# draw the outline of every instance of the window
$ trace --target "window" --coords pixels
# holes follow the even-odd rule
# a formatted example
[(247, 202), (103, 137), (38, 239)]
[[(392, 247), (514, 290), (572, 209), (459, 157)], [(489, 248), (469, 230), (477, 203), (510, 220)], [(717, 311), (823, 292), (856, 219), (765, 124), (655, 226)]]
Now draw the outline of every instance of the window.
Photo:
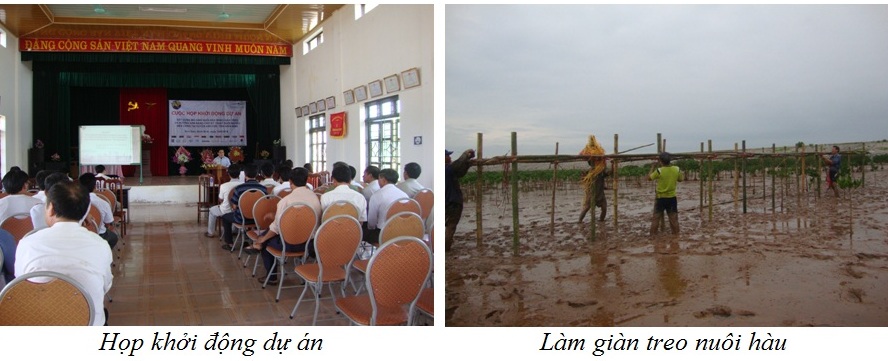
[(5, 48), (7, 47), (7, 37), (6, 32), (2, 29), (0, 29), (0, 46), (1, 46)]
[(325, 114), (319, 114), (310, 117), (306, 122), (307, 145), (308, 163), (310, 163), (314, 172), (319, 172), (325, 170), (326, 160), (326, 154), (325, 149), (327, 142), (327, 138)]
[(356, 4), (355, 7), (355, 20), (359, 19), (364, 15), (369, 12), (377, 6), (379, 4)]
[(320, 29), (314, 36), (310, 37), (309, 41), (304, 42), (304, 49), (303, 54), (306, 54), (312, 50), (316, 48), (323, 43), (324, 39), (323, 34), (323, 29)]
[(367, 165), (377, 166), (381, 169), (389, 168), (397, 170), (400, 168), (400, 153), (399, 148), (400, 138), (399, 133), (400, 103), (397, 95), (382, 99), (365, 103), (365, 110)]

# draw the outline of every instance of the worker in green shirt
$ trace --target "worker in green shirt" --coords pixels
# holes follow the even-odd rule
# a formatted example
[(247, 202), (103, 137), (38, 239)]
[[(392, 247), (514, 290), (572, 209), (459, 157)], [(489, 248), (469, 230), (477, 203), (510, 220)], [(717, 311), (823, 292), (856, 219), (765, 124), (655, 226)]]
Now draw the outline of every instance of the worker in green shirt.
[(670, 166), (671, 160), (671, 155), (666, 152), (662, 152), (659, 156), (660, 167), (656, 167), (656, 164), (652, 165), (652, 171), (649, 179), (657, 181), (656, 196), (653, 218), (650, 232), (652, 236), (657, 234), (664, 211), (667, 213), (671, 230), (673, 235), (679, 234), (679, 227), (677, 210), (676, 187), (678, 182), (683, 181), (683, 177), (678, 166)]

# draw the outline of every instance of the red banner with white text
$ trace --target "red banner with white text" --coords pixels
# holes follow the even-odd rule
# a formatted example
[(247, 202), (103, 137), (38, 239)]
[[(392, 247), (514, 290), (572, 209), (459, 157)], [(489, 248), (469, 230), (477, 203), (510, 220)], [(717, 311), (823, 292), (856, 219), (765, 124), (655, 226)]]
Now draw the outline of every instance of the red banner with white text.
[(194, 54), (237, 55), (292, 57), (293, 53), (291, 44), (247, 43), (179, 40), (142, 40), (100, 39), (61, 39), (39, 38), (20, 39), (19, 51), (24, 52), (112, 52), (135, 53), (171, 53)]

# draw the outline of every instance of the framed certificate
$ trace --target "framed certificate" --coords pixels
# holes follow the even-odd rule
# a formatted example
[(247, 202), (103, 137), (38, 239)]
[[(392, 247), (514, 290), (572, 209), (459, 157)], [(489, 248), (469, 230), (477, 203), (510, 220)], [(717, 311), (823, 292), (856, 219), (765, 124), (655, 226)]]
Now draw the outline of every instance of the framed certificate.
[(326, 109), (331, 110), (334, 108), (335, 108), (335, 98), (334, 96), (330, 96), (325, 99), (326, 105)]
[(346, 105), (354, 104), (355, 100), (354, 91), (350, 89), (343, 92), (343, 97)]
[(377, 81), (370, 82), (369, 85), (369, 93), (370, 97), (377, 97), (382, 95), (383, 93), (382, 82), (381, 80), (375, 80)]
[(314, 102), (313, 102), (308, 105), (309, 107), (309, 114), (312, 114), (317, 113), (318, 109), (317, 108), (317, 104)]
[(404, 88), (406, 89), (418, 86), (420, 85), (420, 78), (418, 68), (411, 68), (401, 73), (401, 80), (402, 78)]
[(384, 78), (386, 93), (392, 93), (400, 90), (400, 85), (399, 78), (397, 74), (394, 74)]
[(326, 109), (326, 104), (324, 100), (322, 99), (316, 102), (317, 105), (316, 105), (319, 112), (321, 111), (325, 111)]
[(304, 105), (302, 108), (302, 112), (303, 116), (308, 116), (310, 114), (309, 111), (309, 107), (308, 105)]
[(362, 85), (355, 88), (354, 89), (355, 100), (358, 101), (363, 101), (367, 99), (367, 91), (366, 86)]
[(302, 117), (302, 108), (300, 107), (296, 107), (295, 110), (297, 118), (300, 117)]

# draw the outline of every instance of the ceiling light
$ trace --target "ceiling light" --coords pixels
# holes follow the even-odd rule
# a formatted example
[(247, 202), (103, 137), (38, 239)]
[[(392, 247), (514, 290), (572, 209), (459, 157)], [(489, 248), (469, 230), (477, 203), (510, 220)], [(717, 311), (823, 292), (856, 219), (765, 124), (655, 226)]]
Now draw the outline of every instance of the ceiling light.
[(220, 13), (218, 17), (221, 20), (226, 20), (230, 18), (230, 16), (226, 11), (225, 13), (224, 11)]
[(94, 5), (94, 12), (98, 14), (104, 14), (106, 13), (106, 9), (104, 9), (102, 5)]
[(156, 12), (179, 13), (183, 13), (187, 12), (188, 8), (178, 8), (156, 7), (147, 7), (139, 6), (139, 10), (145, 12)]

